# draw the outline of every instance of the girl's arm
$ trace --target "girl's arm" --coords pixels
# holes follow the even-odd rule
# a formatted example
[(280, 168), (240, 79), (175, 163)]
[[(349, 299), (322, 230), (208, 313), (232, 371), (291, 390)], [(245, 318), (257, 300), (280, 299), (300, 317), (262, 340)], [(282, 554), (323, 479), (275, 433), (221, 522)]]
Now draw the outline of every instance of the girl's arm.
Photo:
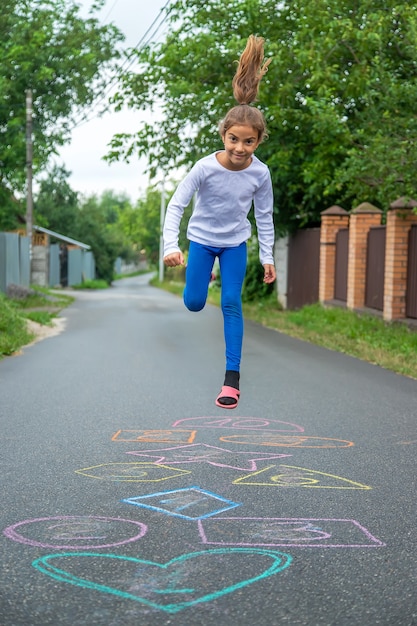
[[(178, 186), (168, 205), (165, 217), (163, 230), (164, 252), (164, 259), (173, 255), (182, 255), (178, 244), (180, 224), (185, 209), (189, 204), (194, 194), (198, 188), (198, 171), (195, 165)], [(180, 257), (175, 257), (176, 261), (180, 261)], [(175, 262), (174, 265), (181, 264), (181, 262)]]
[[(273, 251), (275, 239), (275, 234), (273, 220), (273, 194), (271, 178), (268, 170), (267, 172), (264, 181), (255, 194), (254, 201), (255, 216), (259, 246), (259, 254), (262, 265), (274, 267), (274, 260)], [(270, 270), (268, 270), (268, 276), (270, 276)], [(267, 282), (274, 282), (268, 280)]]

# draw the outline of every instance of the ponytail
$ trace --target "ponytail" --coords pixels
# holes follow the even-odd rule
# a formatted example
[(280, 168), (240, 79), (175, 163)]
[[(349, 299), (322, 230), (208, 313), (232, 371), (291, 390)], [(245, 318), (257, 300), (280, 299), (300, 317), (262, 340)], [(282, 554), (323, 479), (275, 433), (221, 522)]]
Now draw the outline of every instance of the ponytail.
[(262, 113), (259, 109), (250, 105), (257, 100), (261, 80), (268, 70), (271, 59), (264, 60), (264, 39), (250, 34), (245, 48), (239, 59), (238, 66), (232, 84), (234, 98), (238, 102), (238, 106), (233, 107), (226, 115), (224, 119), (219, 126), (220, 135), (223, 137), (229, 128), (234, 125), (248, 125), (253, 127), (258, 133), (258, 140), (261, 141), (267, 137), (266, 123)]
[(240, 104), (250, 104), (256, 101), (258, 96), (259, 86), (261, 80), (268, 70), (268, 67), (272, 59), (268, 59), (264, 62), (264, 39), (250, 34), (245, 49), (240, 57), (237, 70), (232, 82), (233, 94), (236, 101)]

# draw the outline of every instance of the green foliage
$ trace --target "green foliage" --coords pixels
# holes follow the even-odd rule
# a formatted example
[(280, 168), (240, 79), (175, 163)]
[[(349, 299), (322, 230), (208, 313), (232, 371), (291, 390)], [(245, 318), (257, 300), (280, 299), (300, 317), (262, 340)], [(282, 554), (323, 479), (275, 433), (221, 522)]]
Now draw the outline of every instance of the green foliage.
[(274, 291), (274, 284), (267, 284), (263, 282), (264, 276), (264, 269), (259, 260), (259, 255), (258, 246), (251, 243), (248, 248), (249, 251), (248, 256), (246, 273), (242, 293), (242, 301), (245, 302), (259, 301), (269, 297)]
[[(120, 214), (118, 223), (122, 230), (125, 238), (137, 252), (144, 251), (147, 259), (151, 264), (157, 264), (159, 257), (159, 253), (161, 226), (161, 189), (156, 186), (150, 186), (146, 191), (144, 196), (139, 199), (135, 207), (129, 207)], [(179, 242), (180, 246), (183, 250), (187, 250), (188, 244), (186, 237), (186, 231), (188, 220), (191, 214), (191, 206), (185, 210), (180, 230)], [(165, 204), (167, 204), (172, 194), (173, 183), (169, 183), (165, 192)]]
[(13, 306), (9, 303), (4, 294), (0, 293), (0, 359), (5, 356), (12, 354), (22, 346), (28, 343), (32, 340), (33, 336), (27, 329), (27, 325), (25, 319), (19, 315)]
[[(26, 142), (25, 129), (25, 92), (30, 88), (33, 92), (34, 172), (42, 170), (50, 157), (69, 135), (71, 127), (81, 107), (91, 106), (96, 99), (102, 96), (118, 58), (117, 44), (122, 38), (121, 32), (112, 25), (101, 26), (95, 15), (105, 1), (101, 0), (93, 5), (87, 20), (80, 17), (80, 6), (70, 0), (56, 0), (52, 2), (40, 2), (36, 0), (2, 0), (0, 23), (0, 187), (9, 197), (16, 192), (23, 192), (25, 183)], [(0, 228), (8, 228), (7, 217), (3, 208), (0, 212)]]
[(110, 191), (104, 192), (100, 198), (94, 195), (84, 198), (80, 198), (78, 193), (73, 191), (68, 182), (69, 173), (62, 167), (55, 166), (49, 171), (47, 176), (40, 181), (39, 191), (35, 198), (34, 206), (36, 221), (41, 225), (60, 234), (77, 240), (91, 246), (96, 264), (97, 277), (110, 284), (113, 278), (113, 269), (116, 258), (124, 252), (129, 243), (124, 239), (122, 229), (118, 226), (120, 215), (129, 210), (130, 203), (125, 193), (119, 196)]
[(71, 187), (68, 181), (70, 174), (65, 167), (54, 165), (47, 172), (47, 174), (40, 180), (39, 189), (34, 198), (34, 215), (36, 224), (55, 231), (66, 236), (75, 238), (75, 232), (77, 232), (77, 226), (76, 224), (79, 211), (79, 195)]
[(110, 161), (130, 157), (134, 152), (149, 157), (151, 174), (181, 165), (190, 166), (197, 158), (222, 147), (217, 130), (217, 123), (233, 103), (231, 85), (237, 59), (250, 33), (264, 35), (266, 55), (274, 57), (261, 86), (259, 106), (264, 110), (271, 137), (257, 149), (258, 156), (271, 168), (276, 204), (275, 224), (279, 231), (289, 231), (319, 222), (321, 211), (333, 204), (343, 204), (347, 210), (366, 200), (384, 209), (398, 196), (417, 196), (417, 158), (414, 146), (417, 135), (417, 117), (415, 109), (417, 94), (417, 10), (415, 4), (393, 0), (287, 0), (278, 3), (274, 0), (214, 0), (204, 3), (199, 0), (173, 0), (168, 8), (169, 33), (164, 40), (137, 51), (140, 73), (129, 71), (122, 76), (120, 90), (114, 99), (116, 105), (142, 109), (158, 105), (162, 111), (162, 121), (157, 124), (145, 124), (134, 134), (115, 135), (108, 157)]
[(74, 299), (66, 294), (59, 294), (45, 288), (37, 287), (30, 289), (15, 286), (7, 291), (13, 293), (13, 297), (7, 297), (0, 291), (0, 359), (14, 353), (34, 339), (34, 335), (28, 329), (27, 320), (29, 319), (43, 325), (51, 325), (52, 320), (60, 310), (72, 303)]

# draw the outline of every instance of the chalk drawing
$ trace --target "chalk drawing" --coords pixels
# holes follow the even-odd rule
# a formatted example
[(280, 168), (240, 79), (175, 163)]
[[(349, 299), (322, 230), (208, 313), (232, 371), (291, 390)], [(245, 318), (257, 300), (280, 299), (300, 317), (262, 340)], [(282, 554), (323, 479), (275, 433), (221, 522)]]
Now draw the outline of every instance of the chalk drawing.
[[(213, 446), (206, 444), (201, 443), (160, 449), (126, 452), (126, 454), (135, 456), (152, 458), (155, 464), (163, 463), (169, 466), (181, 464), (194, 463), (206, 463), (210, 465), (230, 469), (244, 471), (253, 471), (257, 470), (257, 462), (292, 456), (287, 454), (260, 453), (258, 452), (237, 452), (218, 447)], [(238, 457), (239, 463), (235, 462)]]
[(196, 435), (196, 430), (118, 430), (112, 437), (112, 441), (125, 442), (165, 443), (193, 443)]
[(381, 547), (385, 545), (356, 521), (351, 519), (301, 518), (236, 518), (232, 517), (218, 518), (197, 522), (202, 543), (212, 545), (247, 546), (286, 547), (355, 548)]
[(192, 473), (188, 470), (184, 470), (170, 467), (164, 465), (147, 462), (139, 463), (112, 463), (102, 464), (81, 469), (74, 471), (76, 473), (92, 478), (117, 482), (158, 482)]
[(289, 488), (300, 487), (306, 488), (329, 489), (345, 489), (368, 490), (372, 489), (371, 487), (351, 480), (334, 475), (314, 470), (281, 464), (282, 465), (271, 465), (245, 476), (236, 479), (232, 484), (240, 484)]
[(173, 423), (172, 427), (176, 428), (180, 425), (193, 428), (215, 428), (254, 429), (262, 429), (260, 430), (270, 429), (276, 432), (304, 432), (304, 428), (299, 425), (279, 420), (272, 420), (255, 417), (233, 417), (229, 418), (225, 417), (201, 417), (199, 418), (186, 418), (178, 420)]
[(355, 443), (348, 441), (339, 439), (304, 436), (288, 436), (277, 434), (270, 432), (262, 433), (244, 433), (237, 435), (232, 435), (222, 436), (219, 438), (221, 442), (240, 444), (297, 448), (338, 448), (351, 447)]
[(33, 561), (33, 567), (56, 580), (92, 590), (114, 595), (120, 598), (131, 600), (167, 613), (174, 614), (188, 607), (213, 601), (285, 570), (291, 563), (293, 557), (284, 553), (270, 550), (231, 548), (224, 548), (184, 554), (164, 563), (159, 563), (131, 557), (96, 553), (66, 553), (47, 555)]
[(61, 516), (55, 517), (36, 518), (22, 521), (10, 526), (3, 531), (4, 535), (10, 539), (19, 543), (43, 548), (66, 549), (104, 548), (115, 547), (139, 540), (147, 533), (147, 526), (139, 522), (116, 518), (93, 516)]
[(241, 505), (231, 501), (219, 495), (203, 489), (199, 487), (194, 486), (185, 488), (123, 499), (122, 502), (153, 510), (171, 516), (178, 517), (189, 520), (193, 520), (204, 519), (231, 509)]

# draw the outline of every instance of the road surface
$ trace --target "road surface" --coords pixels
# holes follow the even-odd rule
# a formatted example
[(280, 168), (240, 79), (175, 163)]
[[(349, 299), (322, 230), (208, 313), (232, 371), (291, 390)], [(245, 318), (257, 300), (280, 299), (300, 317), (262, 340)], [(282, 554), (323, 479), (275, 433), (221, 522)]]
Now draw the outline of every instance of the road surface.
[(223, 381), (224, 353), (221, 314), (215, 306), (195, 315), (185, 310), (180, 298), (147, 285), (147, 276), (121, 280), (105, 291), (77, 292), (75, 302), (63, 312), (65, 331), (25, 349), (22, 355), (0, 361), (0, 399), (3, 479), (0, 623), (5, 626), (196, 626), (276, 626), (411, 626), (417, 624), (416, 519), (417, 381), (246, 322), (241, 381), (241, 402), (235, 411), (222, 410), (213, 403)]

